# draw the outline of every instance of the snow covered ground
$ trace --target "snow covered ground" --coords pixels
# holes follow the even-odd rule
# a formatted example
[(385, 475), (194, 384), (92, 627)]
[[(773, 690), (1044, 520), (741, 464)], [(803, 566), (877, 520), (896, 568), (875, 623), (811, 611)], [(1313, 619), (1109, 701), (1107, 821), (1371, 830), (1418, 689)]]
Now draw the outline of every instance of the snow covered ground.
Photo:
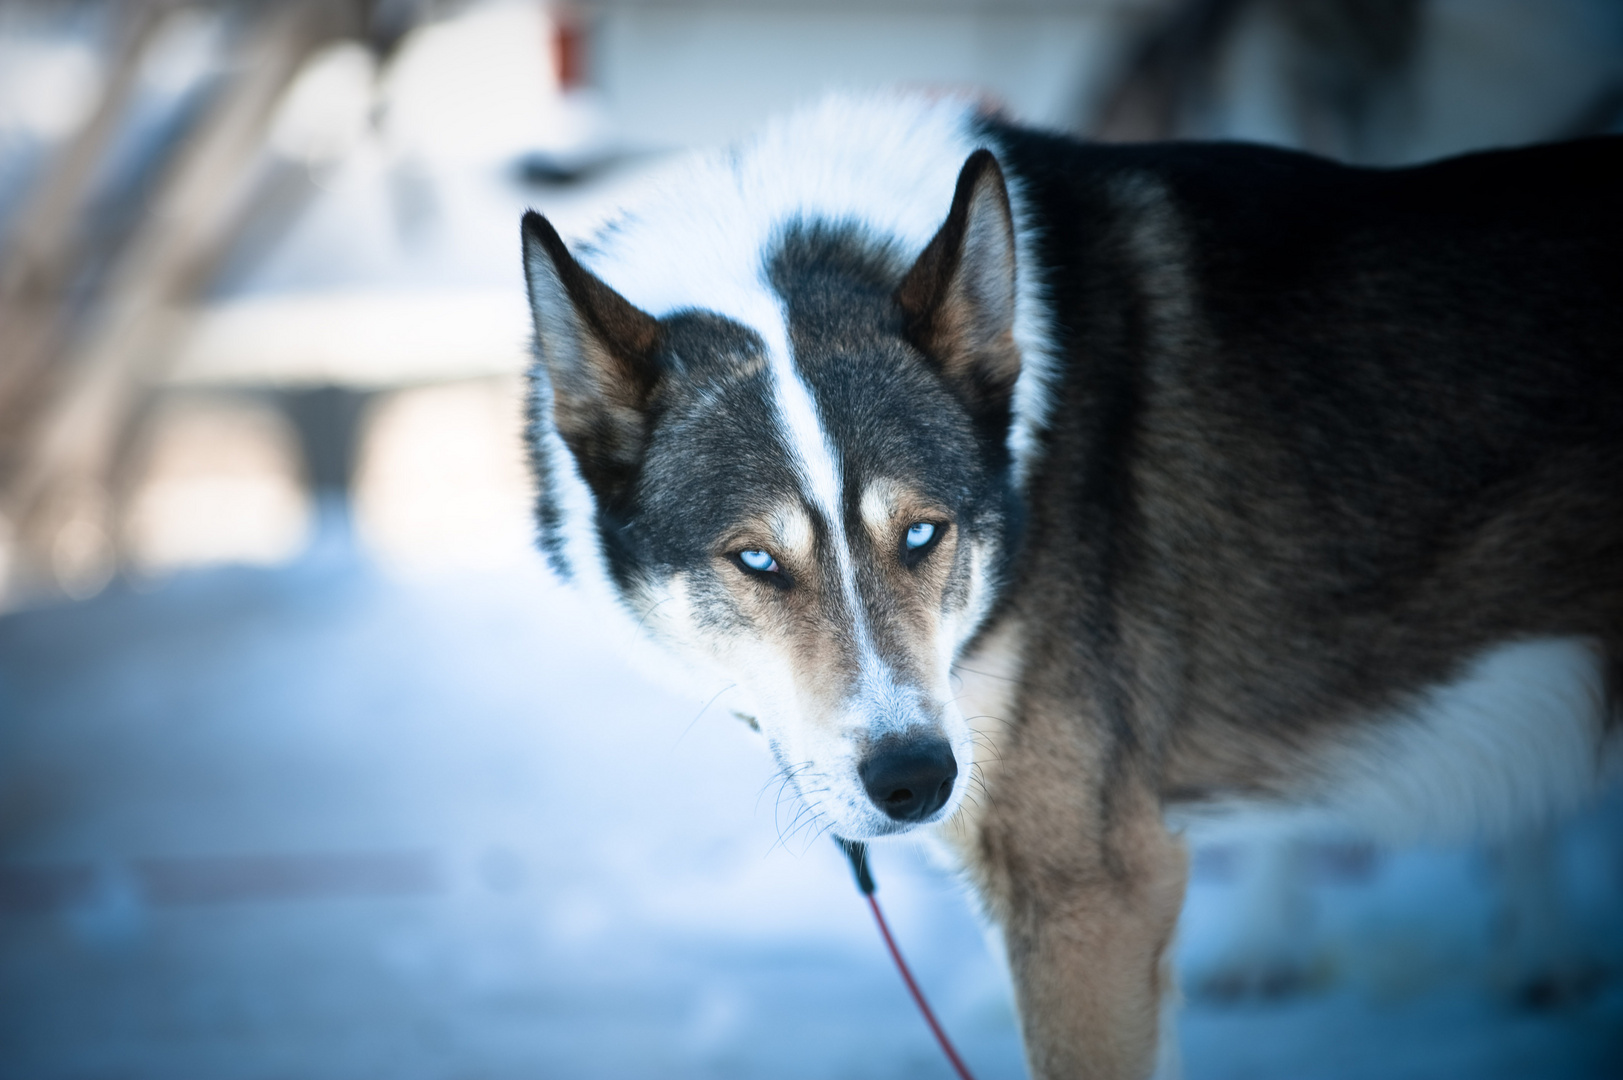
[[(629, 672), (574, 600), (533, 569), (402, 583), (356, 562), (326, 560), (275, 570), (216, 570), (179, 576), (151, 593), (117, 589), (91, 601), (0, 618), (0, 1078), (941, 1077), (949, 1075), (890, 965), (835, 846), (797, 830), (752, 735), (722, 708), (674, 698)], [(1492, 859), (1480, 850), (1378, 856), (1357, 847), (1324, 848), (1309, 875), (1312, 986), (1276, 1000), (1195, 996), (1182, 1022), (1189, 1077), (1603, 1077), (1623, 1075), (1623, 811), (1616, 800), (1561, 834), (1557, 852), (1584, 991), (1543, 1008), (1520, 1007), (1496, 971)], [(1007, 983), (955, 881), (910, 847), (886, 847), (874, 855), (881, 896), (903, 948), (971, 1067), (984, 1080), (1023, 1075)], [(1236, 915), (1235, 849), (1199, 852), (1181, 950), (1193, 968), (1212, 964)]]

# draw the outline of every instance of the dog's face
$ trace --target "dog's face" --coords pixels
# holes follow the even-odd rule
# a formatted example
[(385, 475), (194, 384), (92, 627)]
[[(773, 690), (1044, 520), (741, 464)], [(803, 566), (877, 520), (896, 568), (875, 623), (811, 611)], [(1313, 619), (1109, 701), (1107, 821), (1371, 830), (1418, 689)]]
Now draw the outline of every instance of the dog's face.
[[(595, 542), (615, 588), (652, 636), (685, 656), (718, 669), (748, 692), (779, 764), (807, 803), (850, 840), (894, 833), (951, 815), (966, 790), (975, 734), (954, 704), (950, 664), (989, 610), (1016, 518), (1006, 441), (1019, 356), (1013, 342), (1014, 246), (1006, 193), (996, 163), (982, 151), (966, 165), (942, 230), (909, 269), (890, 248), (850, 226), (787, 223), (761, 261), (762, 288), (772, 303), (745, 315), (687, 308), (657, 319), (639, 310), (573, 260), (544, 218), (526, 216), (526, 263), (538, 340), (532, 439), (561, 441), (590, 494)], [(543, 491), (542, 531), (561, 526)], [(543, 486), (560, 464), (543, 460)]]

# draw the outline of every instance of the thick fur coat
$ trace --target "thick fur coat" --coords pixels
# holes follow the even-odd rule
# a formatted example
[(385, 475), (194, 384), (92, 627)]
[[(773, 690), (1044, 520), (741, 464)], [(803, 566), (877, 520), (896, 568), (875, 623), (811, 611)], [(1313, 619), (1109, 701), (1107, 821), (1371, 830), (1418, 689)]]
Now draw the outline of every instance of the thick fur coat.
[(1186, 858), (1168, 815), (1263, 803), (1348, 818), (1388, 835), (1450, 835), (1504, 828), (1578, 803), (1617, 765), (1623, 652), (1623, 141), (1599, 140), (1460, 158), (1417, 169), (1365, 171), (1266, 147), (1212, 144), (1097, 146), (1016, 127), (958, 100), (836, 98), (779, 123), (748, 145), (687, 163), (596, 234), (569, 245), (538, 215), (525, 218), (525, 262), (537, 332), (530, 428), (543, 547), (557, 570), (604, 594), (685, 662), (741, 684), (778, 762), (808, 806), (850, 840), (932, 829), (956, 847), (1007, 943), (1032, 1073), (1051, 1078), (1145, 1076), (1155, 1068), (1168, 947), (1182, 900)]

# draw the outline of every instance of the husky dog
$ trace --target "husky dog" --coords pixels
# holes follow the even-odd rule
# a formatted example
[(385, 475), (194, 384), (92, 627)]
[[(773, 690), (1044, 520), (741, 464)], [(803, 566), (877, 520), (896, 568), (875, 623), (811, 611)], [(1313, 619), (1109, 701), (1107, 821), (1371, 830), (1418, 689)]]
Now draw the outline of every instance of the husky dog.
[(1218, 144), (1094, 146), (1018, 127), (959, 100), (845, 97), (799, 113), (734, 151), (692, 161), (594, 236), (571, 246), (533, 212), (521, 229), (536, 336), (530, 428), (542, 546), (556, 570), (609, 594), (676, 655), (742, 686), (778, 763), (810, 808), (848, 840), (932, 830), (955, 847), (1006, 943), (1032, 1073), (1049, 1078), (1144, 1076), (1156, 1067), (1167, 952), (1187, 880), (1185, 849), (1168, 816), (1229, 805), (1291, 805), (1411, 836), (1500, 828), (1579, 802), (1619, 758), (1623, 615), (1623, 140), (1474, 155), (1403, 171), (1357, 170), (1280, 149)]

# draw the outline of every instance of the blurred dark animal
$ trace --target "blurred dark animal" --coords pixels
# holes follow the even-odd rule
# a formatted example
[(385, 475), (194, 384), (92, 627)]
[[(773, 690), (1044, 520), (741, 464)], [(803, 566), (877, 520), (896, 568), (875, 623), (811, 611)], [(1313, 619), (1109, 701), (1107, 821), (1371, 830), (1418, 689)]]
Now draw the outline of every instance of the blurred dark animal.
[[(1618, 130), (1623, 123), (1623, 14), (1610, 0), (1562, 0), (1558, 3), (1503, 0), (1489, 4), (1453, 5), (1435, 0), (1171, 0), (1130, 5), (1120, 63), (1101, 86), (1090, 82), (1078, 116), (1078, 130), (1108, 140), (1237, 137), (1283, 143), (1358, 164), (1401, 164), (1465, 147), (1445, 97), (1463, 94), (1473, 105), (1468, 125), (1476, 139), (1504, 143), (1579, 137)], [(1520, 49), (1564, 54), (1567, 70), (1537, 79), (1504, 64)], [(1501, 63), (1497, 80), (1470, 79), (1469, 64), (1495, 62)], [(1513, 111), (1491, 99), (1494, 83), (1512, 89)]]

